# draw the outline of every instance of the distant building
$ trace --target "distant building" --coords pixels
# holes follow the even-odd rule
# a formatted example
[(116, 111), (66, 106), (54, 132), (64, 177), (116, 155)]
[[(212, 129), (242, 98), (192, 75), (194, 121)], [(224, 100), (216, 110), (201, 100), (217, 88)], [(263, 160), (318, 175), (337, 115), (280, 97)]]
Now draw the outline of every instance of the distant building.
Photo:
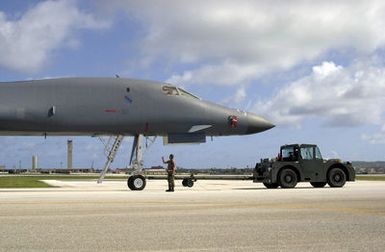
[(153, 167), (149, 168), (144, 169), (144, 170), (147, 176), (148, 175), (165, 175), (166, 173), (165, 168), (161, 166), (151, 166)]
[(129, 168), (117, 168), (113, 170), (112, 169), (112, 173), (117, 174), (128, 174), (130, 170)]

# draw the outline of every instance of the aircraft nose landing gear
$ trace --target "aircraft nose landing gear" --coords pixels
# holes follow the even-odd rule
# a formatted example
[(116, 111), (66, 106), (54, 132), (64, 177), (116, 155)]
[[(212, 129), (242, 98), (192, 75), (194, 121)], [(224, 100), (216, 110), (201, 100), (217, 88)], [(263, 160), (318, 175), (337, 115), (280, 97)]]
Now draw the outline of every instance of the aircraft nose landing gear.
[[(145, 189), (146, 183), (146, 179), (143, 172), (142, 148), (142, 141), (143, 135), (135, 135), (131, 153), (130, 161), (130, 165), (132, 165), (133, 173), (128, 177), (127, 184), (129, 189), (137, 191)], [(103, 179), (104, 179), (105, 175), (113, 161), (124, 137), (123, 135), (117, 135), (111, 147), (110, 148), (104, 168), (101, 173), (99, 178), (98, 183), (102, 183)]]
[(144, 175), (143, 174), (143, 170), (142, 149), (142, 140), (143, 136), (141, 135), (136, 135), (133, 143), (130, 160), (130, 164), (132, 164), (133, 171), (132, 175), (128, 177), (127, 184), (129, 188), (129, 189), (139, 191), (137, 190), (142, 190), (145, 188), (146, 184), (146, 179)]
[(146, 184), (146, 180), (144, 176), (142, 175), (133, 175), (128, 178), (127, 184), (129, 188), (129, 189), (134, 190), (143, 190), (145, 188)]

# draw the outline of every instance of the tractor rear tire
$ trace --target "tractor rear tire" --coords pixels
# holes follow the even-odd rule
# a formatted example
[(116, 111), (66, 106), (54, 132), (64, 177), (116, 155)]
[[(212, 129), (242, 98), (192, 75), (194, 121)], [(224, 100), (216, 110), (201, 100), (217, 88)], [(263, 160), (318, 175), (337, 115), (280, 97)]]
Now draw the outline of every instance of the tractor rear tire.
[(346, 175), (344, 171), (340, 168), (336, 167), (338, 168), (332, 168), (328, 173), (328, 183), (330, 187), (342, 187), (345, 185), (346, 181)]

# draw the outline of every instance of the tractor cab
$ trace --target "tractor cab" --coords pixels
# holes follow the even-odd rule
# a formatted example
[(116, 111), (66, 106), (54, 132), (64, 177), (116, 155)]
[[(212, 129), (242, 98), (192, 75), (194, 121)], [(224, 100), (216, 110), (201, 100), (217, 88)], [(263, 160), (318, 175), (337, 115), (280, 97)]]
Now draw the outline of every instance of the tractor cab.
[(277, 159), (279, 161), (295, 161), (312, 160), (316, 159), (317, 160), (322, 160), (322, 156), (318, 146), (314, 145), (307, 144), (297, 145), (299, 144), (294, 144), (292, 145), (287, 145), (281, 146), (280, 152)]

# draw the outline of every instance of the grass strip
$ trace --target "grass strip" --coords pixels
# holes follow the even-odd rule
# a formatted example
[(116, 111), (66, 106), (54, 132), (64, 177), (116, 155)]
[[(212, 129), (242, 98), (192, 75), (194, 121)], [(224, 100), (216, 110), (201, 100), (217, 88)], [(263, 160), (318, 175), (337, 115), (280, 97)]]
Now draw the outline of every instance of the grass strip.
[[(45, 188), (54, 187), (43, 182), (40, 180), (95, 180), (99, 178), (98, 176), (88, 176), (66, 175), (52, 175), (32, 176), (15, 175), (13, 176), (0, 176), (0, 188)], [(126, 177), (107, 176), (106, 179), (126, 179)]]
[(5, 177), (0, 177), (0, 188), (44, 188), (53, 187), (41, 181), (39, 181), (41, 178), (25, 176), (7, 176)]
[(357, 175), (356, 178), (357, 180), (361, 180), (376, 181), (385, 181), (385, 176), (365, 176)]

